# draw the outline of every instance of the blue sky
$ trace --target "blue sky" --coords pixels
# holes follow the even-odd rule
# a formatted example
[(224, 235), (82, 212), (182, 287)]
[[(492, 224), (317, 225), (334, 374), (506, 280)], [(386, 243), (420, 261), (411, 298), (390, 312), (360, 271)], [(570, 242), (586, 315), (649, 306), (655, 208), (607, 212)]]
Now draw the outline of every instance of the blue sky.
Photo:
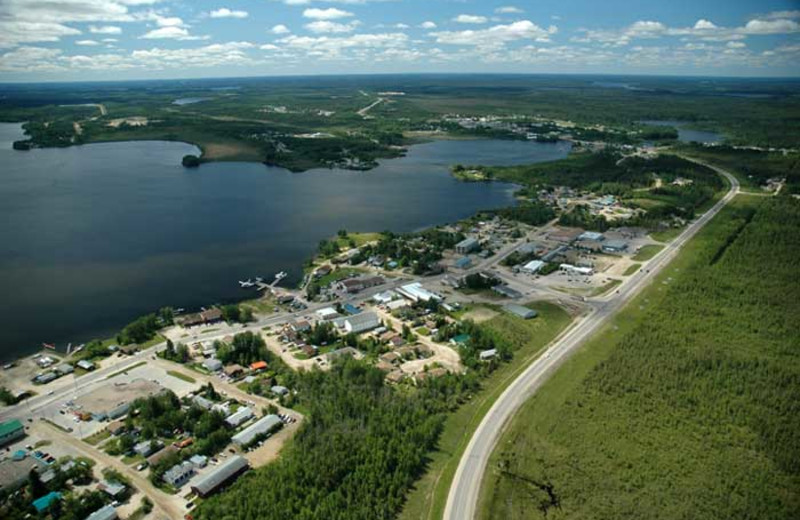
[(0, 81), (45, 81), (172, 78), (309, 74), (425, 72), (608, 73), (744, 76), (800, 76), (800, 1), (779, 0), (744, 1), (738, 0), (655, 1), (583, 0), (486, 1), (482, 0), (77, 0), (0, 0)]

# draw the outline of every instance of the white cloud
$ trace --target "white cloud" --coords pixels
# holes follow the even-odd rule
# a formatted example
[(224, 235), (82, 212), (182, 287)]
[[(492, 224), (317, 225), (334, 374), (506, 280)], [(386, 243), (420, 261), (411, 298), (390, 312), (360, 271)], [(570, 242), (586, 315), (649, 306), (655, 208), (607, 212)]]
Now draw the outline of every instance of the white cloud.
[(164, 26), (150, 31), (139, 37), (142, 39), (164, 39), (187, 40), (201, 40), (208, 39), (208, 36), (192, 36), (186, 28), (177, 26)]
[(307, 30), (318, 34), (325, 33), (345, 33), (352, 32), (361, 23), (356, 20), (345, 24), (326, 20), (316, 20), (316, 21), (309, 23), (304, 26)]
[(500, 14), (520, 14), (524, 12), (523, 10), (517, 7), (513, 6), (502, 6), (497, 8), (496, 8), (494, 12)]
[(712, 22), (708, 20), (704, 19), (698, 19), (693, 28), (697, 30), (712, 30), (717, 29), (717, 26)]
[(150, 16), (156, 21), (156, 24), (160, 27), (184, 27), (185, 25), (182, 19), (178, 17), (164, 17), (154, 13)]
[(49, 22), (30, 22), (0, 21), (0, 48), (4, 48), (13, 47), (21, 43), (46, 42), (57, 42), (62, 37), (66, 36), (81, 35), (82, 31), (61, 24)]
[(335, 8), (320, 9), (318, 8), (311, 8), (303, 10), (303, 17), (318, 20), (331, 20), (344, 18), (353, 16), (353, 13)]
[(458, 23), (469, 24), (483, 24), (488, 22), (488, 18), (484, 16), (463, 14), (460, 14), (452, 20)]
[(83, 46), (96, 46), (100, 44), (98, 41), (89, 39), (85, 39), (87, 40), (80, 40), (75, 42), (76, 45)]
[(117, 26), (99, 26), (89, 25), (89, 32), (95, 34), (122, 34), (122, 29)]
[(285, 51), (304, 53), (307, 58), (316, 58), (324, 60), (343, 60), (358, 59), (368, 61), (374, 60), (374, 51), (392, 48), (397, 49), (405, 48), (409, 37), (403, 33), (380, 33), (378, 34), (356, 34), (342, 37), (324, 36), (315, 37), (294, 35), (285, 37), (277, 42), (282, 45)]
[(212, 18), (235, 18), (240, 19), (247, 18), (250, 14), (248, 12), (241, 10), (232, 10), (228, 8), (223, 7), (212, 11), (208, 14)]
[(726, 43), (726, 47), (734, 49), (746, 48), (746, 44), (743, 42), (733, 41)]
[(437, 24), (432, 21), (425, 21), (419, 25), (420, 28), (425, 29), (433, 29), (437, 28)]
[(798, 32), (800, 29), (800, 24), (794, 20), (784, 19), (765, 20), (757, 19), (748, 21), (742, 32), (749, 35), (758, 35), (781, 34)]
[(291, 32), (289, 28), (286, 25), (282, 24), (277, 24), (270, 29), (270, 33), (278, 35), (287, 34)]
[(528, 20), (523, 20), (505, 25), (497, 25), (486, 29), (458, 31), (448, 31), (431, 33), (436, 39), (437, 43), (460, 45), (490, 47), (497, 47), (511, 41), (528, 39), (540, 42), (548, 42), (551, 35), (556, 33), (558, 29), (554, 26), (544, 29)]
[(775, 11), (759, 17), (760, 18), (769, 20), (774, 19), (796, 19), (800, 18), (800, 10), (785, 10), (783, 11)]

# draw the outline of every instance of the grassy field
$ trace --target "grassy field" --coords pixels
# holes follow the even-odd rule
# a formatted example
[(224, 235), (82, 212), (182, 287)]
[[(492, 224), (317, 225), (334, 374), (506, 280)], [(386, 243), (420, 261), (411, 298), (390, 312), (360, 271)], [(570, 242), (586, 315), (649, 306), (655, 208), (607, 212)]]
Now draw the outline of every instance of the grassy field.
[(795, 262), (800, 250), (800, 203), (794, 200), (739, 198), (711, 222), (667, 269), (595, 338), (563, 366), (517, 414), (492, 455), (479, 504), (480, 518), (526, 519), (597, 518), (797, 518), (800, 513), (800, 361), (800, 286), (796, 282)]
[(637, 263), (633, 263), (635, 264), (632, 264), (627, 268), (623, 274), (625, 276), (629, 276), (635, 273), (640, 269), (641, 265), (641, 264)]
[(432, 520), (441, 518), (450, 484), (461, 455), (474, 431), (487, 411), (503, 391), (542, 351), (544, 347), (571, 323), (571, 317), (558, 306), (545, 302), (535, 302), (528, 305), (539, 312), (539, 316), (531, 321), (502, 313), (482, 323), (521, 346), (514, 352), (514, 358), (510, 363), (502, 365), (483, 382), (483, 390), (447, 418), (437, 451), (432, 454), (428, 471), (415, 485), (400, 516), (399, 520)]
[(178, 371), (177, 371), (170, 370), (166, 373), (174, 377), (189, 383), (196, 383), (196, 380), (194, 378), (183, 373)]
[(632, 260), (639, 262), (650, 260), (652, 258), (661, 251), (665, 247), (662, 245), (658, 245), (652, 244), (650, 245), (646, 245), (641, 247), (637, 253), (633, 256)]
[(109, 431), (104, 429), (89, 436), (83, 439), (83, 441), (93, 446), (95, 446), (108, 438), (112, 435)]

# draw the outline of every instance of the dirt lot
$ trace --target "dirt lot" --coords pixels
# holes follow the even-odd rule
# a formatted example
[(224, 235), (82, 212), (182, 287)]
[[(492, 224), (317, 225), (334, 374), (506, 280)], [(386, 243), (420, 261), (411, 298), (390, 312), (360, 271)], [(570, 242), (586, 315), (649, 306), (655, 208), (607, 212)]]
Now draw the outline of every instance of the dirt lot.
[(498, 312), (483, 306), (477, 306), (464, 314), (462, 319), (467, 320), (471, 320), (477, 323), (481, 323), (489, 320), (498, 315)]

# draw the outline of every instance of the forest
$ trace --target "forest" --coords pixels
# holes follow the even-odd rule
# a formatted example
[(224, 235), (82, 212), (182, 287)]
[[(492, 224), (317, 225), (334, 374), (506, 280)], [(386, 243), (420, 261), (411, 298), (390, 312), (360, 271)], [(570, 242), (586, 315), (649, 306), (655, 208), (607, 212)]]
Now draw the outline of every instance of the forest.
[(796, 282), (796, 260), (800, 252), (800, 202), (786, 195), (767, 199), (741, 196), (717, 216), (687, 247), (685, 252), (599, 336), (589, 342), (520, 411), (492, 457), (480, 504), (482, 518), (530, 519), (595, 518), (797, 518), (800, 513), (800, 343), (800, 286)]

